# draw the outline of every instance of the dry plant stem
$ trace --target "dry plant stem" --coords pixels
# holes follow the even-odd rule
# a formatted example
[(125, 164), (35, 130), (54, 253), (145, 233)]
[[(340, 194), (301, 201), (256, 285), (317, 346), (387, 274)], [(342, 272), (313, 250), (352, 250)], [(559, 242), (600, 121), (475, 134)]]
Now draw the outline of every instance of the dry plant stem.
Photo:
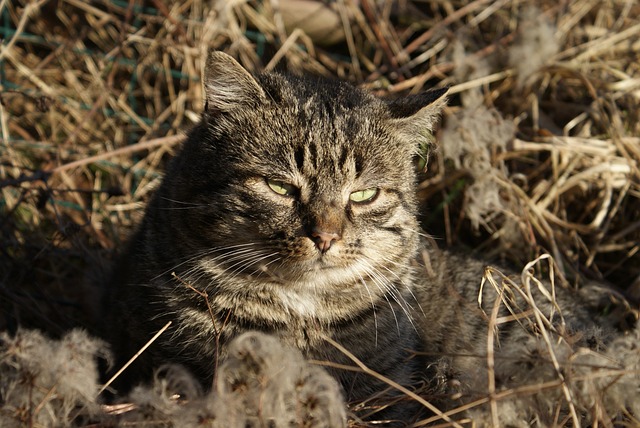
[(288, 52), (293, 49), (297, 49), (296, 42), (300, 39), (304, 40), (307, 48), (311, 47), (312, 45), (305, 33), (300, 29), (295, 29), (288, 37), (273, 57), (265, 67), (266, 71), (272, 70), (282, 58), (286, 57)]
[(112, 157), (144, 150), (152, 149), (162, 145), (171, 146), (177, 144), (183, 141), (185, 137), (182, 135), (174, 135), (176, 136), (163, 137), (150, 140), (145, 142), (141, 142), (102, 154), (79, 160), (62, 165), (52, 169), (48, 173), (53, 174), (68, 170), (89, 164), (104, 160)]
[(358, 52), (356, 48), (351, 25), (349, 20), (345, 3), (345, 0), (338, 0), (336, 3), (343, 27), (348, 48), (354, 73), (358, 82), (363, 80), (359, 59), (358, 61)]
[(147, 348), (171, 325), (172, 321), (169, 321), (137, 352), (134, 356), (107, 381), (99, 391), (97, 395), (99, 395), (114, 381), (120, 376), (122, 372), (134, 362)]
[[(430, 79), (436, 77), (443, 79), (447, 73), (455, 69), (455, 64), (452, 62), (442, 62), (432, 66), (425, 72), (412, 77), (402, 82), (397, 83), (390, 88), (389, 92), (394, 93), (411, 89), (411, 93), (416, 93), (421, 90), (425, 83)], [(489, 45), (473, 54), (474, 60), (479, 60), (489, 55), (495, 51), (498, 46), (507, 46), (515, 37), (515, 31), (503, 37), (493, 44)], [(503, 70), (486, 77), (489, 83), (502, 80), (502, 78), (497, 76), (510, 70)], [(467, 83), (462, 83), (459, 85), (464, 85)]]
[[(458, 407), (444, 413), (448, 417), (482, 405), (488, 403), (493, 399), (497, 401), (515, 396), (530, 395), (536, 394), (544, 391), (562, 387), (563, 380), (554, 380), (546, 382), (532, 385), (527, 385), (498, 392), (492, 397), (485, 397)], [(591, 379), (603, 377), (616, 377), (624, 375), (631, 375), (635, 374), (640, 375), (640, 371), (634, 371), (613, 369), (602, 370), (596, 374), (591, 374), (587, 376), (575, 376), (574, 381), (585, 381)], [(443, 419), (439, 416), (432, 416), (413, 425), (413, 427), (422, 427)]]
[(571, 64), (575, 65), (579, 64), (585, 60), (599, 55), (608, 50), (612, 50), (616, 44), (626, 40), (639, 33), (640, 33), (640, 24), (637, 24), (619, 33), (613, 33), (613, 35), (602, 40), (597, 40), (589, 43), (589, 45), (585, 51), (570, 60)]
[[(526, 300), (526, 295), (514, 281), (499, 270), (490, 266), (485, 269), (485, 273), (481, 282), (478, 295), (478, 307), (482, 307), (482, 300), (484, 285), (487, 280), (493, 287), (499, 298), (495, 302), (501, 302), (507, 309), (510, 314), (496, 319), (491, 325), (499, 325), (505, 323), (514, 321), (518, 323), (523, 330), (527, 328), (520, 320), (525, 319), (530, 321), (530, 317), (537, 308), (533, 307), (527, 310), (521, 308), (513, 307), (505, 297), (504, 293), (508, 287), (520, 293)], [(493, 276), (494, 274), (498, 275), (502, 281), (502, 285), (498, 285)], [(520, 311), (516, 312), (517, 308)], [(495, 311), (495, 303), (494, 308)], [(493, 318), (493, 310), (492, 315)]]
[[(533, 395), (548, 390), (555, 389), (562, 386), (563, 380), (554, 380), (547, 382), (513, 388), (495, 393), (493, 397), (489, 396), (482, 398), (458, 407), (444, 413), (444, 415), (451, 416), (482, 405), (489, 403), (493, 400), (498, 401), (515, 396)], [(640, 375), (640, 371), (636, 370), (624, 370), (613, 368), (606, 368), (606, 370), (602, 370), (603, 367), (598, 365), (585, 365), (583, 366), (602, 369), (597, 372), (586, 375), (573, 377), (574, 381), (580, 382), (592, 379), (612, 377), (616, 379), (624, 375)], [(352, 371), (367, 372), (360, 367), (357, 367), (333, 363), (325, 361), (309, 360), (310, 363), (318, 365)], [(440, 415), (436, 415), (418, 422), (412, 427), (421, 427), (443, 419)], [(516, 319), (515, 316), (497, 318), (495, 324), (501, 324)], [(461, 354), (454, 354), (457, 356), (484, 358), (487, 357), (483, 355)], [(528, 310), (525, 314), (519, 315), (518, 318), (527, 317), (533, 313), (533, 310)]]
[[(8, 82), (26, 97), (5, 94), (5, 104), (0, 106), (0, 209), (7, 232), (0, 246), (1, 251), (38, 252), (35, 269), (55, 275), (46, 285), (74, 284), (63, 270), (45, 265), (52, 250), (76, 251), (75, 243), (65, 238), (66, 224), (90, 225), (72, 236), (82, 247), (82, 254), (111, 247), (122, 230), (131, 226), (130, 213), (141, 209), (155, 183), (160, 163), (173, 143), (152, 145), (160, 125), (178, 130), (202, 108), (203, 91), (195, 80), (208, 47), (230, 52), (258, 71), (257, 64), (266, 64), (275, 52), (282, 66), (323, 74), (363, 83), (381, 94), (417, 92), (437, 79), (451, 85), (450, 94), (480, 93), (486, 107), (494, 107), (506, 121), (513, 121), (517, 130), (506, 148), (491, 153), (492, 162), (507, 164), (507, 170), (497, 178), (500, 194), (517, 203), (487, 217), (477, 254), (490, 247), (498, 256), (508, 254), (520, 260), (549, 251), (560, 266), (582, 279), (584, 274), (601, 275), (622, 289), (638, 275), (640, 223), (638, 219), (640, 147), (638, 135), (640, 24), (637, 1), (568, 0), (558, 5), (544, 2), (541, 13), (553, 24), (559, 51), (518, 87), (519, 69), (504, 69), (503, 56), (509, 54), (522, 33), (522, 13), (533, 1), (479, 0), (438, 2), (441, 20), (410, 15), (397, 26), (386, 13), (392, 2), (336, 0), (349, 51), (334, 52), (331, 47), (304, 51), (294, 46), (306, 41), (283, 35), (266, 2), (193, 0), (177, 4), (151, 0), (152, 9), (139, 10), (140, 1), (126, 0), (118, 4), (68, 0), (61, 2), (54, 16), (47, 16), (54, 2), (40, 0), (0, 1), (0, 11), (16, 31), (8, 35), (0, 52)], [(473, 424), (462, 411), (478, 411), (489, 424), (495, 423), (495, 404), (499, 412), (513, 400), (527, 402), (552, 394), (556, 399), (542, 417), (550, 424), (573, 426), (574, 419), (549, 356), (544, 363), (551, 382), (511, 385), (514, 389), (491, 391), (491, 362), (497, 381), (501, 362), (509, 358), (500, 354), (498, 329), (535, 325), (535, 310), (527, 305), (521, 281), (506, 280), (494, 271), (495, 294), (505, 315), (496, 317), (485, 301), (485, 324), (495, 329), (479, 339), (479, 346), (496, 345), (494, 350), (467, 353), (481, 369), (482, 396), (466, 397), (474, 402), (444, 413), (465, 426)], [(596, 358), (593, 370), (573, 371), (593, 360), (574, 354), (567, 361), (556, 351), (580, 418), (589, 419), (593, 426), (639, 425), (630, 412), (608, 408), (606, 386), (621, 376), (640, 376), (640, 372), (623, 371)], [(436, 225), (426, 227), (449, 243), (467, 242), (467, 216), (454, 196), (469, 194), (458, 186), (473, 177), (471, 169), (453, 167), (439, 156), (419, 186), (418, 199), (430, 208), (444, 200)], [(33, 426), (63, 392), (50, 386), (35, 389), (20, 422)], [(460, 75), (451, 56), (453, 40), (464, 43), (469, 63), (488, 65), (480, 74)], [(605, 386), (588, 410), (574, 388), (578, 382), (601, 377), (596, 384)], [(149, 133), (125, 148), (128, 129), (139, 127)], [(540, 319), (554, 347), (560, 339), (543, 314)], [(85, 189), (99, 190), (112, 186), (123, 189), (125, 194), (83, 193)], [(134, 174), (124, 174), (133, 154), (141, 158)], [(102, 169), (87, 166), (104, 159), (122, 167)], [(393, 74), (389, 51), (396, 57), (403, 82)], [(453, 97), (444, 124), (459, 110), (457, 97)], [(419, 422), (450, 426), (439, 414)], [(526, 242), (511, 252), (512, 237), (519, 232)], [(14, 255), (0, 258), (1, 274)], [(38, 192), (47, 201), (45, 210), (38, 210)], [(39, 99), (50, 99), (47, 112), (39, 108)], [(118, 223), (103, 223), (110, 213), (117, 215)], [(541, 335), (537, 341), (542, 352), (548, 353)], [(522, 308), (507, 297), (516, 292)], [(15, 290), (28, 289), (29, 285), (16, 281)], [(26, 306), (45, 305), (28, 297)], [(353, 363), (343, 370), (363, 371)], [(37, 243), (41, 235), (47, 238), (45, 246)], [(251, 28), (258, 42), (244, 32)], [(224, 313), (215, 320), (225, 326)], [(10, 269), (20, 274), (18, 263)], [(395, 37), (403, 33), (402, 45)]]
[(14, 34), (10, 41), (5, 45), (0, 45), (0, 61), (2, 61), (6, 53), (10, 51), (19, 38), (25, 27), (31, 15), (37, 13), (42, 5), (49, 0), (38, 0), (40, 1), (33, 2), (26, 5), (21, 18), (17, 26)]
[(95, 102), (91, 109), (81, 121), (77, 125), (75, 130), (71, 133), (63, 144), (63, 147), (68, 145), (73, 142), (79, 132), (83, 129), (83, 125), (91, 120), (103, 105), (107, 98), (107, 92), (101, 94), (99, 99)]
[(443, 20), (439, 22), (430, 29), (418, 37), (403, 49), (403, 51), (398, 55), (403, 54), (408, 55), (417, 49), (432, 38), (435, 33), (450, 24), (460, 19), (465, 15), (483, 7), (487, 3), (491, 2), (493, 0), (477, 0), (459, 9), (455, 12), (448, 16)]
[[(559, 387), (563, 383), (559, 380), (555, 380), (533, 385), (528, 385), (521, 387), (510, 389), (496, 393), (493, 398), (497, 401), (518, 395), (530, 395), (538, 393), (542, 391)], [(445, 415), (450, 416), (469, 410), (487, 403), (491, 401), (492, 397), (484, 397), (451, 410), (444, 413)], [(425, 426), (443, 419), (439, 416), (432, 416), (413, 425), (414, 428)]]
[(121, 403), (123, 404), (101, 405), (102, 409), (104, 410), (106, 414), (115, 415), (123, 414), (131, 411), (137, 408), (136, 404), (130, 403)]
[(30, 68), (21, 63), (13, 51), (6, 48), (2, 48), (0, 53), (7, 58), (9, 63), (11, 63), (20, 74), (29, 80), (35, 85), (41, 89), (44, 94), (52, 98), (56, 98), (57, 95), (51, 86), (47, 85), (47, 83), (35, 75)]
[[(373, 10), (368, 0), (361, 0), (361, 6), (370, 23), (370, 25), (375, 34), (380, 46), (388, 60), (394, 72), (398, 70), (398, 58), (393, 53), (388, 43), (387, 38), (380, 28), (376, 21), (377, 19), (376, 14)], [(398, 75), (399, 79), (403, 80), (402, 76)]]
[(436, 57), (437, 54), (441, 52), (445, 49), (450, 45), (450, 40), (442, 39), (434, 45), (413, 59), (410, 60), (400, 68), (400, 71), (404, 73), (409, 73), (411, 69), (412, 69)]
[(474, 88), (478, 88), (498, 81), (503, 80), (514, 75), (514, 69), (508, 69), (503, 71), (502, 71), (475, 79), (456, 85), (450, 87), (448, 93), (450, 95), (466, 91)]
[(477, 15), (468, 22), (467, 27), (471, 28), (477, 27), (481, 23), (487, 19), (497, 11), (499, 10), (507, 4), (513, 1), (511, 0), (497, 0), (492, 4), (486, 7)]
[(410, 94), (419, 92), (427, 81), (435, 76), (443, 75), (448, 72), (454, 69), (454, 64), (450, 62), (447, 63), (437, 64), (430, 67), (427, 71), (420, 75), (415, 76), (393, 85), (389, 89), (389, 93), (396, 93), (411, 90)]
[[(487, 343), (487, 353), (486, 358), (487, 362), (488, 392), (490, 400), (491, 416), (493, 426), (499, 426), (498, 410), (496, 401), (494, 396), (496, 391), (495, 376), (494, 343), (495, 335), (495, 331), (497, 328), (497, 318), (503, 296), (504, 288), (501, 288), (500, 295), (494, 302), (488, 326)], [(487, 271), (481, 280), (484, 281), (487, 277), (491, 282), (493, 279)]]
[(184, 37), (188, 45), (193, 45), (193, 44), (188, 35), (182, 26), (180, 22), (179, 22), (172, 16), (170, 11), (166, 5), (162, 2), (158, 0), (151, 0), (154, 5), (171, 24), (175, 27), (173, 32), (178, 34)]
[(326, 335), (322, 338), (325, 340), (341, 352), (355, 363), (362, 371), (362, 372), (375, 378), (385, 383), (412, 398), (434, 413), (454, 426), (458, 428), (462, 428), (460, 425), (451, 419), (444, 413), (423, 398), (419, 396), (405, 387), (373, 370), (368, 367), (354, 355), (340, 344)]
[(215, 334), (216, 353), (214, 359), (214, 375), (212, 381), (212, 387), (215, 387), (218, 372), (219, 360), (220, 339), (221, 331), (218, 327), (215, 318), (210, 302), (207, 291), (201, 291), (197, 289), (190, 284), (186, 282), (176, 275), (173, 271), (171, 275), (188, 288), (204, 299), (205, 303), (206, 303), (210, 318), (212, 322)]
[[(527, 264), (523, 270), (522, 277), (522, 282), (525, 287), (525, 291), (529, 300), (529, 304), (535, 308), (534, 315), (542, 336), (546, 344), (555, 369), (558, 376), (562, 383), (562, 389), (568, 404), (574, 426), (579, 428), (581, 426), (569, 387), (566, 383), (559, 363), (554, 352), (548, 332), (544, 325), (549, 322), (543, 323), (541, 311), (535, 305), (535, 301), (531, 293), (531, 280), (537, 283), (539, 289), (543, 287), (542, 283), (530, 273), (530, 269), (541, 260), (546, 259), (550, 259), (550, 255), (546, 254), (539, 257), (533, 261)], [(553, 289), (553, 261), (550, 265), (551, 270), (550, 274), (552, 291)]]
[(57, 385), (53, 385), (47, 392), (40, 402), (36, 407), (31, 416), (38, 415), (43, 408), (52, 396), (56, 393)]

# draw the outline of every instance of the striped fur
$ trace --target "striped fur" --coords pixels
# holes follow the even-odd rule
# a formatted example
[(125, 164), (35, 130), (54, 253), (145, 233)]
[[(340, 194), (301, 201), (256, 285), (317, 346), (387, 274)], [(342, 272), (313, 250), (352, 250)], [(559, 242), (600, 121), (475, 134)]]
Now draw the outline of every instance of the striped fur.
[[(413, 288), (419, 237), (416, 215), (414, 158), (420, 141), (429, 130), (444, 102), (442, 90), (390, 103), (342, 82), (271, 74), (252, 76), (226, 54), (212, 53), (204, 76), (207, 105), (200, 123), (189, 134), (181, 153), (174, 159), (163, 182), (147, 208), (146, 217), (114, 272), (112, 342), (122, 360), (134, 353), (169, 320), (173, 326), (145, 352), (136, 369), (129, 370), (131, 383), (150, 377), (150, 369), (171, 361), (184, 364), (208, 384), (230, 340), (249, 329), (270, 333), (300, 350), (309, 358), (345, 364), (353, 363), (324, 339), (329, 337), (343, 345), (371, 368), (408, 387), (417, 382), (419, 359), (412, 359), (409, 350), (421, 349), (412, 312), (419, 313)], [(384, 389), (382, 382), (344, 370), (330, 370), (341, 382), (348, 400), (360, 400)], [(290, 185), (291, 194), (281, 196), (269, 186), (271, 181)], [(351, 202), (352, 194), (366, 190), (376, 194), (367, 202)]]

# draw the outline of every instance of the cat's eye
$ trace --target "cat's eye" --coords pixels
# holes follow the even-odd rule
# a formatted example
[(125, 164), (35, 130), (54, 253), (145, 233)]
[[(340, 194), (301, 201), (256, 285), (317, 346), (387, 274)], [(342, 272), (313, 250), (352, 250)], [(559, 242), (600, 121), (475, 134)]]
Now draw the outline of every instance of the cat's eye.
[(350, 194), (349, 198), (352, 202), (359, 203), (364, 203), (372, 201), (376, 197), (378, 193), (378, 188), (370, 188), (353, 192)]
[(266, 179), (266, 182), (271, 189), (276, 193), (283, 196), (291, 196), (295, 194), (298, 188), (290, 184), (277, 180)]

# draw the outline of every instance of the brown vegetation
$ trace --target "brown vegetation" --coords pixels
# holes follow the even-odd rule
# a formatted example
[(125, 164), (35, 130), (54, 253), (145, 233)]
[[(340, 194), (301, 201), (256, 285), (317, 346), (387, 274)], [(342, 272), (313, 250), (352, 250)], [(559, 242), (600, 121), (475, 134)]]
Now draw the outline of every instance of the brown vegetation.
[[(436, 86), (450, 86), (451, 101), (420, 186), (425, 230), (449, 244), (465, 245), (484, 255), (523, 265), (544, 253), (551, 253), (562, 275), (578, 286), (584, 279), (604, 280), (633, 302), (640, 299), (640, 6), (635, 1), (570, 0), (563, 2), (512, 0), (386, 2), (339, 0), (321, 12), (332, 14), (340, 43), (291, 27), (277, 8), (292, 2), (191, 1), (19, 0), (0, 3), (0, 204), (0, 331), (15, 331), (18, 326), (42, 329), (57, 337), (76, 325), (90, 330), (99, 321), (100, 281), (112, 256), (140, 218), (146, 199), (158, 184), (166, 161), (203, 106), (200, 72), (207, 49), (220, 49), (235, 55), (248, 69), (285, 69), (295, 73), (308, 72), (346, 79), (383, 95), (398, 96)], [(34, 411), (49, 402), (41, 397), (31, 402)]]

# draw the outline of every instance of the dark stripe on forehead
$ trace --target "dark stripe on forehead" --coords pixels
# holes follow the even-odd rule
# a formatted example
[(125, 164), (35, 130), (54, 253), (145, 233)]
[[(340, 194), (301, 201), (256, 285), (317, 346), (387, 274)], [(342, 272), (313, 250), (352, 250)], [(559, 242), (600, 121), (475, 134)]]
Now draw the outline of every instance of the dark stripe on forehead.
[(308, 163), (307, 167), (310, 167), (314, 169), (318, 169), (318, 149), (316, 141), (312, 139), (308, 139), (306, 143), (306, 152)]
[(340, 152), (339, 160), (339, 164), (341, 167), (345, 167), (347, 163), (349, 155), (349, 151), (346, 145), (342, 145)]
[(295, 150), (294, 155), (294, 159), (298, 170), (302, 172), (304, 164), (305, 152), (304, 147), (300, 146)]
[(362, 157), (358, 155), (354, 155), (355, 167), (355, 173), (357, 178), (358, 178), (362, 175), (363, 167), (364, 162), (363, 161)]

